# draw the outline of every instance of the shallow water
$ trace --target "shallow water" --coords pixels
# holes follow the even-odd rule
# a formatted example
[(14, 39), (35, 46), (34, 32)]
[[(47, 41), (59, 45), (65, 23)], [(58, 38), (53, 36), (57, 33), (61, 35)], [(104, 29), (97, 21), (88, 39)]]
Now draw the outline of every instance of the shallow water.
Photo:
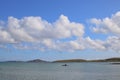
[(120, 65), (112, 65), (108, 63), (66, 63), (70, 66), (60, 66), (64, 64), (65, 63), (15, 63), (7, 62), (5, 63), (0, 63), (0, 80), (120, 80)]

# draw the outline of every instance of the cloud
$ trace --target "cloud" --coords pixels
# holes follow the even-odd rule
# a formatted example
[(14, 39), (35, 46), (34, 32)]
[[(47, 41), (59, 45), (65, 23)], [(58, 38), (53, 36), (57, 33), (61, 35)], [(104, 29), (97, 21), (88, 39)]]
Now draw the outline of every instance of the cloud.
[(103, 50), (101, 51), (106, 50), (106, 47), (104, 46), (105, 42), (100, 40), (93, 40), (89, 37), (85, 38), (85, 42), (88, 44), (86, 44), (87, 48), (88, 48), (92, 49), (91, 48), (96, 50), (100, 50), (98, 51)]
[(85, 43), (86, 47), (87, 48), (99, 51), (114, 51), (120, 53), (120, 37), (114, 36), (110, 36), (105, 40), (103, 41), (98, 39), (94, 40), (89, 37), (85, 38), (85, 42), (86, 44)]
[(91, 43), (91, 47), (90, 45), (91, 48), (93, 44), (93, 48), (97, 48), (97, 46), (99, 50), (103, 48), (103, 49), (108, 50), (117, 51), (115, 52), (120, 52), (120, 11), (117, 12), (110, 17), (103, 18), (103, 19), (92, 18), (90, 21), (92, 24), (92, 28), (93, 32), (98, 33), (105, 34), (109, 34), (107, 35), (112, 34), (115, 36), (108, 36), (105, 41), (101, 41), (101, 39), (99, 43), (98, 40), (96, 43), (96, 40), (91, 40), (89, 37), (87, 40), (89, 44), (90, 42), (89, 46)]
[(102, 19), (98, 19), (94, 18), (90, 20), (94, 27), (92, 28), (94, 32), (99, 33), (111, 33), (117, 35), (119, 35), (120, 33), (120, 11), (116, 13), (111, 16), (110, 18), (108, 17)]
[(0, 21), (0, 48), (7, 47), (7, 44), (9, 44), (13, 46), (14, 48), (19, 49), (25, 50), (28, 49), (32, 50), (32, 49), (36, 50), (45, 51), (52, 50), (63, 51), (67, 51), (71, 52), (79, 50), (91, 49), (99, 51), (106, 51), (110, 50), (118, 52), (120, 52), (120, 35), (119, 37), (120, 31), (120, 12), (115, 13), (117, 14), (112, 15), (111, 19), (107, 17), (103, 19), (97, 19), (95, 18), (91, 19), (91, 22), (93, 26), (92, 29), (94, 32), (101, 33), (110, 34), (108, 33), (116, 34), (113, 36), (109, 36), (105, 39), (107, 40), (94, 39), (90, 38), (88, 33), (88, 37), (86, 37), (84, 36), (85, 32), (84, 30), (85, 26), (83, 24), (75, 22), (71, 22), (68, 18), (67, 16), (61, 15), (55, 22), (51, 23), (45, 20), (38, 16), (38, 17), (31, 16), (27, 17), (24, 17), (20, 19), (18, 19), (14, 17), (8, 17), (8, 22)]
[(115, 36), (111, 36), (107, 38), (106, 43), (104, 46), (107, 46), (105, 47), (109, 49), (107, 50), (112, 50), (120, 53), (120, 37)]
[[(25, 17), (21, 19), (18, 19), (14, 17), (8, 17), (8, 21), (6, 22), (0, 21), (0, 42), (1, 44), (6, 43), (6, 44), (11, 43), (13, 43), (14, 47), (18, 49), (38, 49), (42, 50), (49, 49), (55, 49), (59, 50), (64, 48), (61, 47), (67, 48), (68, 44), (71, 50), (72, 49), (80, 49), (80, 45), (76, 42), (69, 40), (66, 42), (60, 42), (61, 39), (68, 39), (72, 37), (76, 37), (79, 38), (83, 37), (84, 33), (84, 25), (80, 23), (72, 22), (69, 20), (67, 16), (61, 15), (55, 22), (51, 23), (47, 22), (49, 21), (44, 20), (40, 17), (36, 17), (32, 16), (28, 17)], [(34, 45), (28, 45), (30, 44), (36, 44)], [(61, 43), (58, 43), (59, 42)], [(27, 43), (29, 44), (26, 44)], [(38, 47), (35, 47), (36, 46)]]
[(40, 41), (43, 39), (55, 39), (68, 38), (73, 36), (77, 36), (78, 37), (83, 36), (84, 32), (84, 27), (83, 25), (79, 23), (71, 22), (69, 20), (66, 16), (62, 15), (61, 15), (58, 20), (55, 21), (57, 22), (51, 23), (48, 22), (44, 20), (43, 21), (41, 17), (25, 17), (21, 19), (17, 19), (13, 17), (9, 17), (8, 20), (8, 24), (7, 29), (8, 27), (9, 32), (13, 38), (17, 41), (31, 42)]
[(15, 41), (14, 40), (9, 33), (10, 32), (5, 31), (7, 30), (0, 29), (0, 43), (14, 43)]
[(67, 42), (57, 42), (56, 45), (56, 49), (60, 51), (66, 51), (73, 52), (79, 50), (84, 50), (85, 48), (84, 42), (83, 38), (77, 38), (79, 39), (69, 41)]

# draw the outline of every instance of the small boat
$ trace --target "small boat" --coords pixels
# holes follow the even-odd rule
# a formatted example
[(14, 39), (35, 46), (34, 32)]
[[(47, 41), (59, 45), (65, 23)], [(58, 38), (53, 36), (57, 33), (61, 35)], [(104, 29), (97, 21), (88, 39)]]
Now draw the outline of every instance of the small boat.
[(63, 64), (65, 65), (61, 65), (64, 66), (69, 66), (67, 64)]

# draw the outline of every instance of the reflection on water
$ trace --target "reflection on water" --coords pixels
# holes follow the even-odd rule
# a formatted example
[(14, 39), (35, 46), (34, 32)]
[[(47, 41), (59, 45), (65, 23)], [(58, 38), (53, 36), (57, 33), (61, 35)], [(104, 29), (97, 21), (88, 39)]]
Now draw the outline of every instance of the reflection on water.
[(0, 80), (120, 80), (120, 65), (112, 65), (108, 63), (66, 63), (70, 66), (63, 66), (62, 67), (63, 63), (13, 63), (7, 62), (9, 63), (0, 63)]

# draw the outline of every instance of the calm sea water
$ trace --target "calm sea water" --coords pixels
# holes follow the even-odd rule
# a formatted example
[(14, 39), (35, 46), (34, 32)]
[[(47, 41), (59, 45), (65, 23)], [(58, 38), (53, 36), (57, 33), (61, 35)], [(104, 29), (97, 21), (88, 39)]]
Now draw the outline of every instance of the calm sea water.
[(120, 80), (120, 65), (112, 65), (108, 63), (66, 63), (70, 66), (60, 66), (64, 64), (65, 63), (15, 63), (7, 62), (5, 63), (0, 63), (0, 80)]

